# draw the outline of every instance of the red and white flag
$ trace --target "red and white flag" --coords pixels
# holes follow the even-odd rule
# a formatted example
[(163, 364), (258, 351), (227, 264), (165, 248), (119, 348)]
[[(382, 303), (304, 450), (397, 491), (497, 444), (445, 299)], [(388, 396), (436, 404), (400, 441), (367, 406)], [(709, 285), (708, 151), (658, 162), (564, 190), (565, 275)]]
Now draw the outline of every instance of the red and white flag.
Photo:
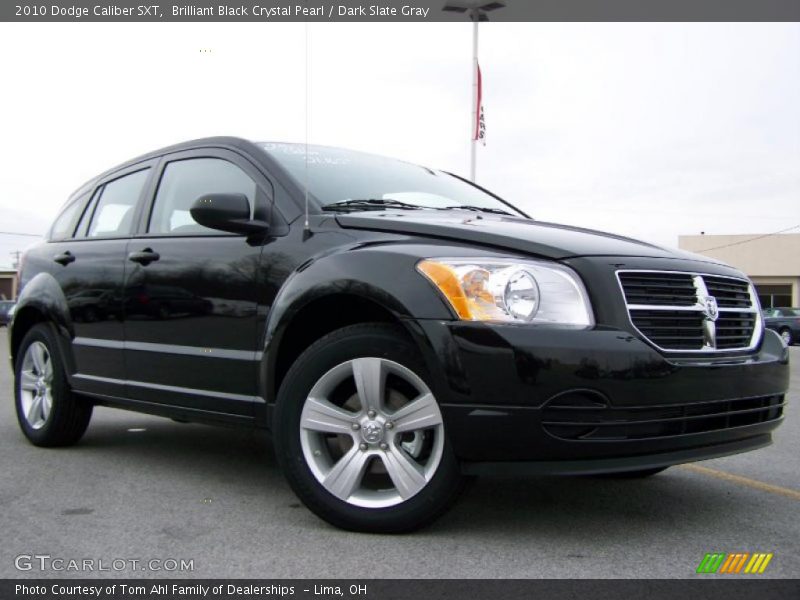
[(479, 64), (476, 63), (476, 67), (477, 71), (476, 76), (477, 86), (477, 90), (475, 122), (473, 140), (478, 141), (485, 146), (486, 144), (486, 128), (484, 110), (482, 99), (482, 78)]

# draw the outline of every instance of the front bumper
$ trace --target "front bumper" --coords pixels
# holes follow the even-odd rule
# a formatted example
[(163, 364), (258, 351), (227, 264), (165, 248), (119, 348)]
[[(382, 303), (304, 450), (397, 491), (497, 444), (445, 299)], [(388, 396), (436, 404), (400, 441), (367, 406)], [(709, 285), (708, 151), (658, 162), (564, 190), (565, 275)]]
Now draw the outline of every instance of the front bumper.
[(450, 441), (466, 472), (588, 473), (633, 470), (699, 460), (755, 449), (770, 444), (770, 432), (782, 422), (783, 404), (789, 381), (788, 352), (776, 334), (767, 331), (757, 352), (741, 357), (669, 359), (629, 332), (608, 327), (580, 330), (448, 321), (419, 320), (413, 326), (426, 341), (425, 350)]
[(673, 465), (722, 457), (766, 447), (772, 443), (771, 435), (767, 433), (712, 445), (668, 452), (612, 458), (598, 458), (578, 460), (482, 462), (462, 462), (462, 471), (469, 475), (531, 476), (542, 475), (587, 475), (645, 470)]

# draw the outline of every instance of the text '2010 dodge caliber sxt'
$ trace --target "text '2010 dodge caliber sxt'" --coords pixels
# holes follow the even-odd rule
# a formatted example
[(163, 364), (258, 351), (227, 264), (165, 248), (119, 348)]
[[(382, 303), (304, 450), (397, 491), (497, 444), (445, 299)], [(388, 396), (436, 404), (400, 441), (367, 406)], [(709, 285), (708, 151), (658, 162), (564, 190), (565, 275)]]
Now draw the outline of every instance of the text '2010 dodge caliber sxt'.
[(212, 138), (177, 145), (134, 159), (89, 181), (70, 197), (44, 241), (26, 252), (10, 337), (17, 414), (23, 433), (37, 446), (76, 444), (86, 430), (95, 404), (194, 421), (270, 429), (280, 465), (293, 490), (314, 513), (341, 528), (398, 533), (431, 523), (455, 500), (467, 476), (482, 473), (651, 475), (673, 465), (766, 447), (782, 419), (788, 382), (788, 351), (777, 334), (764, 328), (755, 288), (743, 273), (711, 259), (605, 233), (536, 221), (494, 195), (454, 175), (395, 160), (335, 148)]

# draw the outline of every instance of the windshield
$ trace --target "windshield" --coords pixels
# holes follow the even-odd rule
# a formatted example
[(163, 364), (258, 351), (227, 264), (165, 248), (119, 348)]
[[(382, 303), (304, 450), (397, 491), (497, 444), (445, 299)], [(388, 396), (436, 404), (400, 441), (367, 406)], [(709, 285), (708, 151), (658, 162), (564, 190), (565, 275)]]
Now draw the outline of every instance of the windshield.
[(349, 201), (368, 200), (375, 201), (400, 202), (413, 207), (442, 209), (466, 207), (506, 213), (521, 216), (517, 210), (475, 187), (449, 174), (398, 160), (359, 152), (324, 146), (308, 146), (308, 169), (306, 174), (305, 144), (271, 143), (261, 143), (261, 147), (303, 186), (307, 176), (309, 192), (325, 207)]

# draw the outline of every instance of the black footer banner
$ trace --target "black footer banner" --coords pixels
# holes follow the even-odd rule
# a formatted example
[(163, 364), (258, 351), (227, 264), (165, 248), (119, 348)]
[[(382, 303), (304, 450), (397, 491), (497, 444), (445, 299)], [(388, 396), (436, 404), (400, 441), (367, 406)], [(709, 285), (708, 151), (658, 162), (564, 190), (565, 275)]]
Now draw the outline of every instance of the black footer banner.
[(655, 600), (685, 600), (696, 598), (707, 600), (758, 600), (800, 598), (800, 580), (733, 579), (720, 577), (685, 580), (374, 580), (181, 580), (85, 579), (56, 580), (50, 579), (0, 580), (0, 598), (40, 600), (179, 600), (212, 599), (245, 600), (266, 598), (308, 600), (398, 600), (402, 599), (439, 600), (528, 600), (538, 598), (545, 600), (601, 599), (616, 600), (624, 598)]

